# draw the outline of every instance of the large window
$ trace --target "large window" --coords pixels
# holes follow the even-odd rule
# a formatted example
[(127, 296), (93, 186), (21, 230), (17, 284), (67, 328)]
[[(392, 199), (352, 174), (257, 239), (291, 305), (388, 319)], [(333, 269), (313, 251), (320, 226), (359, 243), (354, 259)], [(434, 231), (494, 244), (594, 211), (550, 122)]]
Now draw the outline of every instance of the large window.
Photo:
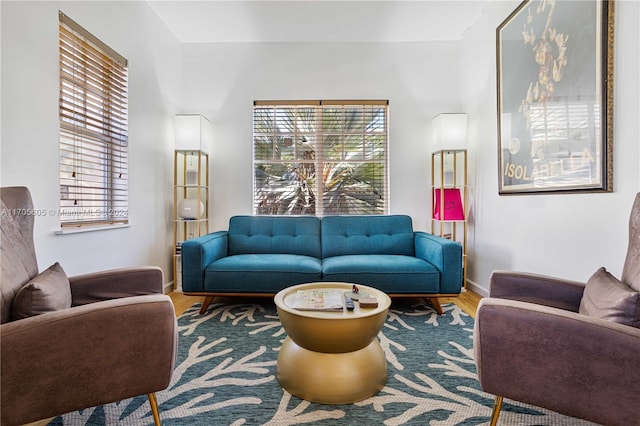
[(384, 214), (388, 212), (388, 160), (387, 129), (388, 101), (255, 101), (253, 134), (254, 152), (254, 214), (271, 215)]
[(128, 222), (128, 114), (127, 93), (128, 81), (127, 60), (118, 54), (61, 12), (59, 18), (59, 43), (60, 85), (59, 108), (60, 134), (60, 219), (62, 227), (91, 226), (113, 224), (123, 224)]

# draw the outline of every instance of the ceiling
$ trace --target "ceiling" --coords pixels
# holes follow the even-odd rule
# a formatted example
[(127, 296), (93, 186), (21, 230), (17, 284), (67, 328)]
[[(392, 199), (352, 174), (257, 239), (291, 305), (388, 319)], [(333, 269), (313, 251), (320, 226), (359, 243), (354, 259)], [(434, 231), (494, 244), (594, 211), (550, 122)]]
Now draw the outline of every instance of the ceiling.
[(147, 0), (148, 4), (182, 43), (209, 42), (402, 42), (459, 40), (466, 29), (480, 17), (484, 8), (491, 0), (451, 0), (405, 1), (384, 0), (370, 1), (359, 0), (353, 1), (328, 0), (322, 1), (300, 0), (277, 1), (261, 0), (248, 1), (242, 0), (220, 1), (216, 0), (200, 1), (178, 0)]

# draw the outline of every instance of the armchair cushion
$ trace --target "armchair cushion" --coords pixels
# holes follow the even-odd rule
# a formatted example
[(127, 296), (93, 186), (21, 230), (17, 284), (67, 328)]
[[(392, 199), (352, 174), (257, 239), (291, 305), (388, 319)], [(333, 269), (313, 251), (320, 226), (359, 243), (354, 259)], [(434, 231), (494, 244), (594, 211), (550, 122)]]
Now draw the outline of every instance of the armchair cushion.
[(587, 282), (582, 299), (580, 304), (579, 313), (635, 327), (640, 328), (640, 294), (614, 277), (604, 267), (600, 267), (591, 277)]
[(71, 308), (72, 298), (69, 280), (61, 265), (57, 262), (33, 278), (18, 291), (12, 305), (12, 319), (15, 320), (64, 309)]

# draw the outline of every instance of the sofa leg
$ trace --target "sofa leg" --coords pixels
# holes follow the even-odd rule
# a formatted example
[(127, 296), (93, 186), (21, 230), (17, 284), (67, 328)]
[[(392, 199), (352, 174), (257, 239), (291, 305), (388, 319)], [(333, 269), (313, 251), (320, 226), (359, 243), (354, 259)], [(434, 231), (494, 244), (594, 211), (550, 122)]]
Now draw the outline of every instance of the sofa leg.
[(204, 314), (208, 308), (214, 297), (212, 296), (206, 296), (199, 311), (200, 315)]
[(154, 420), (154, 422), (155, 426), (161, 426), (161, 424), (158, 407), (156, 398), (154, 393), (149, 393), (148, 396), (149, 401)]
[(440, 303), (437, 297), (428, 297), (424, 299), (434, 308), (434, 309), (438, 315), (442, 315), (443, 311)]
[(494, 402), (491, 418), (490, 422), (490, 426), (496, 426), (498, 421), (498, 418), (500, 414), (503, 400), (503, 396), (496, 396)]

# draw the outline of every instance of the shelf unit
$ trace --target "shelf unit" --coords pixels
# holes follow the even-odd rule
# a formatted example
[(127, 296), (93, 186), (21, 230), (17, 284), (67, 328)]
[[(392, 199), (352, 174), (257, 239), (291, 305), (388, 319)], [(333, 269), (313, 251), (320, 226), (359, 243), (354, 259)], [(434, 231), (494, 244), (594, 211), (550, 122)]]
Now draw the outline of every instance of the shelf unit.
[(209, 159), (208, 154), (202, 151), (184, 150), (174, 150), (174, 206), (173, 217), (174, 239), (173, 243), (174, 291), (182, 291), (181, 272), (182, 268), (181, 255), (182, 242), (189, 239), (205, 235), (209, 232), (209, 220), (208, 216), (209, 206)]
[(468, 195), (467, 164), (467, 149), (449, 149), (447, 150), (440, 150), (432, 153), (431, 182), (432, 209), (431, 220), (431, 233), (459, 242), (462, 246), (463, 262), (463, 288), (466, 288), (467, 280), (467, 217)]

